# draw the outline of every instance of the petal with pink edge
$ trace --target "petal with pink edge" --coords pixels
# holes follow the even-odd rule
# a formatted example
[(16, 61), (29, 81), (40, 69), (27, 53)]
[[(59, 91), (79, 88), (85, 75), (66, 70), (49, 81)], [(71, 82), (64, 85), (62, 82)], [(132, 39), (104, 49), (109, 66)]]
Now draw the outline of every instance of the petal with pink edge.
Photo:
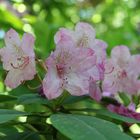
[(15, 47), (13, 46), (19, 47), (21, 42), (18, 34), (15, 30), (11, 29), (6, 33), (4, 40), (5, 39), (6, 48), (7, 47)]
[(139, 77), (140, 73), (140, 65), (139, 67), (140, 63), (140, 55), (135, 55), (131, 56), (131, 59), (128, 67), (127, 70), (128, 73), (133, 76), (137, 79)]
[(96, 63), (96, 55), (95, 55), (93, 50), (89, 48), (77, 48), (77, 54), (75, 54), (76, 56), (75, 64), (74, 68), (76, 71), (83, 72), (88, 70), (93, 67)]
[(81, 75), (76, 74), (74, 73), (70, 73), (67, 78), (68, 78), (68, 83), (65, 88), (68, 92), (72, 95), (78, 96), (88, 94), (89, 84), (88, 80), (81, 74)]
[(84, 32), (83, 31), (89, 36), (94, 39), (95, 37), (95, 31), (93, 27), (89, 24), (84, 22), (80, 22), (76, 24), (75, 29), (77, 32), (82, 32), (80, 31)]
[(101, 91), (99, 87), (96, 83), (97, 82), (90, 82), (89, 89), (89, 95), (94, 99), (97, 101), (100, 101), (102, 97)]
[(48, 72), (45, 77), (43, 81), (43, 88), (44, 94), (48, 99), (52, 99), (56, 98), (61, 95), (63, 91), (62, 86), (62, 82), (60, 78), (58, 77), (56, 69), (52, 67), (53, 68), (50, 68), (49, 67)]
[(34, 44), (34, 38), (31, 34), (27, 33), (26, 32), (23, 36), (22, 40), (21, 47), (25, 54), (29, 55), (27, 56), (35, 57), (33, 46)]
[(65, 29), (66, 28), (62, 28), (55, 34), (54, 39), (56, 46), (57, 47), (70, 47), (75, 45), (74, 38), (73, 40), (74, 34), (75, 33), (71, 30)]
[(118, 46), (112, 49), (111, 53), (111, 57), (112, 61), (119, 65), (121, 67), (127, 66), (126, 65), (129, 61), (131, 56), (130, 53), (129, 49), (128, 48), (128, 47), (121, 45), (123, 46)]
[(97, 39), (95, 39), (95, 42), (92, 48), (95, 52), (95, 53), (97, 56), (97, 63), (101, 63), (105, 61), (106, 59), (106, 51), (107, 45), (104, 41)]
[(15, 59), (15, 55), (11, 55), (13, 54), (13, 49), (12, 48), (4, 47), (5, 48), (1, 48), (0, 51), (1, 60), (3, 63), (3, 67), (5, 70), (9, 70), (13, 67), (11, 65), (11, 61), (14, 61)]
[(6, 86), (7, 86), (11, 88), (15, 88), (21, 84), (24, 80), (22, 74), (23, 73), (19, 70), (10, 70), (7, 75), (5, 81)]
[(36, 73), (35, 60), (34, 59), (30, 59), (29, 64), (22, 70), (20, 71), (22, 71), (24, 80), (32, 80), (34, 77)]

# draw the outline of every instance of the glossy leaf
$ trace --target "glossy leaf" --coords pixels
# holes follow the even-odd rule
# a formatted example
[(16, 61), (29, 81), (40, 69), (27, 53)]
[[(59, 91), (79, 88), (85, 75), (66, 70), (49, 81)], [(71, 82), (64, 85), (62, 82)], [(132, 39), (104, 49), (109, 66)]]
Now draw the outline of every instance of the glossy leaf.
[(20, 112), (15, 110), (1, 109), (0, 110), (0, 124), (3, 123), (4, 123), (17, 118), (17, 117), (26, 115), (28, 114), (24, 112)]
[(0, 103), (5, 102), (11, 101), (15, 101), (17, 98), (16, 96), (8, 95), (4, 95), (0, 94)]
[(26, 94), (19, 97), (17, 102), (19, 103), (17, 104), (31, 104), (35, 103), (42, 104), (48, 104), (49, 101), (45, 98), (41, 97), (38, 93), (33, 93), (35, 94)]
[(93, 138), (95, 138), (99, 140), (134, 140), (133, 138), (127, 135), (122, 132), (121, 131), (118, 126), (110, 122), (97, 118), (89, 116), (77, 115), (71, 115), (59, 114), (55, 114), (57, 115), (52, 115), (51, 118), (52, 125), (62, 133), (69, 138), (73, 140), (84, 140), (88, 138), (88, 140), (93, 140)]
[(90, 112), (97, 113), (95, 114), (100, 115), (115, 119), (121, 121), (129, 123), (140, 123), (140, 121), (139, 121), (135, 119), (123, 116), (109, 111), (105, 109), (97, 109), (87, 108), (84, 108), (80, 109), (68, 109), (71, 111), (79, 111)]
[(38, 134), (39, 133), (34, 132), (26, 131), (28, 132), (17, 133), (9, 134), (3, 137), (0, 137), (2, 140), (41, 140), (41, 139)]
[(118, 120), (129, 123), (140, 123), (140, 121), (139, 121), (135, 119), (123, 116), (120, 115), (109, 111), (107, 110), (100, 110), (96, 112), (98, 114), (112, 118)]
[(63, 102), (64, 105), (76, 103), (87, 99), (90, 97), (87, 96), (70, 96), (66, 98)]

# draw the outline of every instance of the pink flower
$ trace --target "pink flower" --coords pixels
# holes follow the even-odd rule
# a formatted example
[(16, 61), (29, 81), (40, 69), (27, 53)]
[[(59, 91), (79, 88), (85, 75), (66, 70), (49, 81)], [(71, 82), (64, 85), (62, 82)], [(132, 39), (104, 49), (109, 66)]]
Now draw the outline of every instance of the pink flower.
[(112, 94), (114, 94), (118, 92), (125, 92), (129, 94), (133, 94), (137, 93), (137, 92), (140, 88), (140, 80), (138, 80), (138, 78), (140, 74), (140, 66), (139, 68), (140, 62), (140, 55), (135, 55), (131, 56), (131, 55), (128, 48), (125, 46), (118, 46), (114, 48), (113, 48), (111, 52), (111, 58), (106, 62), (105, 69), (106, 69), (105, 73), (105, 78), (103, 82), (103, 91), (109, 92)]
[(91, 97), (98, 101), (101, 99), (101, 92), (99, 87), (97, 83), (99, 80), (103, 80), (104, 76), (104, 70), (105, 72), (104, 65), (106, 58), (106, 52), (107, 44), (101, 40), (95, 38), (95, 31), (93, 27), (87, 23), (81, 22), (80, 22), (76, 24), (75, 29), (75, 31), (64, 28), (62, 28), (56, 33), (55, 38), (55, 43), (56, 43), (58, 47), (62, 47), (66, 46), (67, 43), (69, 47), (70, 46), (74, 46), (76, 48), (90, 48), (94, 51), (97, 58), (96, 63), (97, 64), (87, 70), (85, 74), (90, 77), (89, 80), (90, 87), (89, 92)]
[(86, 94), (88, 94), (89, 84), (89, 77), (85, 76), (84, 73), (89, 69), (95, 65), (96, 61), (96, 57), (93, 50), (89, 48), (75, 48), (71, 46), (66, 46), (64, 47), (57, 47), (55, 51), (51, 54), (49, 58), (47, 59), (46, 64), (48, 68), (48, 72), (45, 77), (43, 81), (43, 88), (45, 96), (49, 99), (51, 99), (56, 98), (62, 94), (63, 90), (67, 90), (70, 94), (78, 96)]
[(135, 105), (133, 104), (131, 104), (127, 107), (126, 107), (121, 104), (118, 106), (116, 106), (111, 104), (107, 106), (108, 110), (110, 111), (118, 114), (121, 115), (132, 118), (138, 120), (140, 120), (140, 113), (135, 112), (135, 110), (133, 106)]
[(99, 80), (103, 79), (104, 67), (104, 63), (106, 59), (106, 52), (107, 44), (101, 40), (95, 38), (95, 31), (93, 27), (87, 23), (81, 22), (80, 22), (76, 24), (74, 32), (73, 30), (65, 29), (67, 28), (62, 28), (56, 33), (55, 38), (55, 42), (58, 47), (61, 47), (66, 46), (67, 43), (70, 46), (74, 46), (80, 48), (89, 48), (93, 49), (97, 57), (96, 66), (92, 67), (89, 71), (88, 73), (95, 79), (93, 80)]
[(3, 63), (3, 68), (8, 71), (7, 78), (6, 76), (5, 83), (6, 85), (11, 88), (15, 88), (21, 84), (24, 80), (31, 80), (33, 79), (35, 74), (36, 74), (35, 63), (35, 55), (33, 49), (34, 42), (34, 38), (31, 34), (25, 33), (23, 36), (22, 42), (20, 39), (16, 31), (12, 29), (11, 29), (6, 33), (5, 37), (5, 41), (6, 47), (0, 49), (0, 53), (1, 59)]
[(89, 85), (89, 89), (90, 97), (97, 101), (100, 101), (102, 98), (102, 93), (100, 88), (99, 83), (95, 82), (97, 81), (91, 80)]

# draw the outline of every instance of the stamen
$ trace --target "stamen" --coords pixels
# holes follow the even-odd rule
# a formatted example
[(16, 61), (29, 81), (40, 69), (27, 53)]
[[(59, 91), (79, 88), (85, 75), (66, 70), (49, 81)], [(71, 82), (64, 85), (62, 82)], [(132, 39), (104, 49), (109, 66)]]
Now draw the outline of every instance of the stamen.
[(12, 62), (11, 65), (14, 69), (18, 69), (18, 67), (14, 66), (14, 64)]
[(109, 74), (113, 72), (114, 71), (114, 67), (112, 67), (112, 69), (108, 72), (103, 73), (105, 74)]
[(80, 39), (78, 43), (78, 47), (88, 47), (89, 39), (87, 35), (85, 33), (81, 39)]
[(23, 58), (23, 64), (19, 65), (19, 69), (20, 68), (24, 69), (25, 67), (25, 65), (26, 67), (28, 63), (29, 65), (29, 57), (20, 57)]
[(127, 72), (124, 70), (120, 71), (118, 71), (118, 78), (126, 78), (127, 76)]
[(21, 57), (16, 59), (21, 62), (23, 58), (23, 63), (19, 65), (18, 63), (16, 67), (12, 62), (11, 65), (14, 69), (24, 69), (29, 63), (29, 57)]
[(64, 75), (64, 66), (60, 64), (56, 64), (56, 66), (57, 72), (60, 78)]
[(30, 85), (27, 85), (28, 88), (32, 90), (39, 89), (40, 87), (40, 85), (38, 85), (34, 87)]

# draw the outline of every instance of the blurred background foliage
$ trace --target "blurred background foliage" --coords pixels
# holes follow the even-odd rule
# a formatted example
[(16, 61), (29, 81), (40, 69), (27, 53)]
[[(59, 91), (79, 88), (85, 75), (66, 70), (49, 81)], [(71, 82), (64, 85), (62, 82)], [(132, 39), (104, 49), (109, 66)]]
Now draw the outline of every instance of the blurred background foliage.
[[(109, 46), (107, 50), (108, 54), (113, 46), (123, 44), (128, 45), (132, 52), (133, 53), (140, 53), (140, 0), (0, 0), (0, 48), (4, 47), (4, 35), (10, 28), (14, 28), (22, 36), (23, 33), (26, 32), (33, 34), (36, 39), (35, 45), (35, 49), (37, 57), (44, 59), (49, 56), (50, 52), (55, 49), (54, 40), (54, 35), (60, 27), (65, 27), (73, 29), (75, 24), (79, 21), (84, 21), (89, 23), (95, 27), (96, 31), (97, 37), (107, 42)], [(24, 84), (13, 90), (11, 90), (4, 86), (3, 82), (6, 75), (6, 73), (0, 64), (0, 90), (1, 94), (7, 94), (16, 96), (32, 92), (28, 89), (27, 85), (37, 85), (39, 82), (27, 82)], [(39, 105), (24, 105), (24, 106), (16, 104), (16, 106), (14, 102), (6, 102), (6, 98), (1, 98), (0, 101), (5, 103), (0, 104), (0, 108), (13, 108), (17, 110), (36, 112), (45, 110), (43, 106)], [(99, 106), (88, 101), (82, 103), (79, 105), (78, 103), (77, 107), (87, 106), (94, 106), (95, 108), (99, 108)], [(43, 76), (44, 72), (38, 68), (40, 75)], [(140, 132), (139, 128), (136, 129)]]
[(84, 21), (88, 22), (94, 26), (97, 33), (97, 37), (103, 39), (109, 44), (108, 53), (112, 47), (116, 45), (124, 44), (129, 46), (134, 52), (139, 50), (140, 39), (139, 34), (140, 36), (140, 0), (80, 0), (0, 0), (0, 46), (2, 47), (4, 33), (10, 28), (14, 28), (20, 33), (27, 32), (31, 32), (36, 38), (36, 49), (39, 56), (45, 58), (53, 50), (54, 46), (53, 36), (59, 27), (73, 28), (75, 24), (79, 21)]
[[(54, 35), (60, 27), (65, 27), (73, 29), (74, 25), (79, 21), (83, 21), (88, 22), (95, 27), (96, 31), (96, 37), (102, 39), (107, 42), (109, 46), (107, 50), (108, 54), (113, 46), (123, 44), (128, 45), (133, 53), (137, 53), (140, 52), (140, 0), (0, 0), (0, 47), (4, 47), (4, 42), (3, 40), (5, 32), (12, 28), (16, 29), (21, 35), (25, 32), (29, 32), (33, 34), (36, 39), (35, 44), (35, 48), (38, 59), (39, 58), (45, 59), (55, 47), (54, 44)], [(3, 76), (0, 77), (3, 79)], [(3, 70), (0, 73), (1, 74)]]

